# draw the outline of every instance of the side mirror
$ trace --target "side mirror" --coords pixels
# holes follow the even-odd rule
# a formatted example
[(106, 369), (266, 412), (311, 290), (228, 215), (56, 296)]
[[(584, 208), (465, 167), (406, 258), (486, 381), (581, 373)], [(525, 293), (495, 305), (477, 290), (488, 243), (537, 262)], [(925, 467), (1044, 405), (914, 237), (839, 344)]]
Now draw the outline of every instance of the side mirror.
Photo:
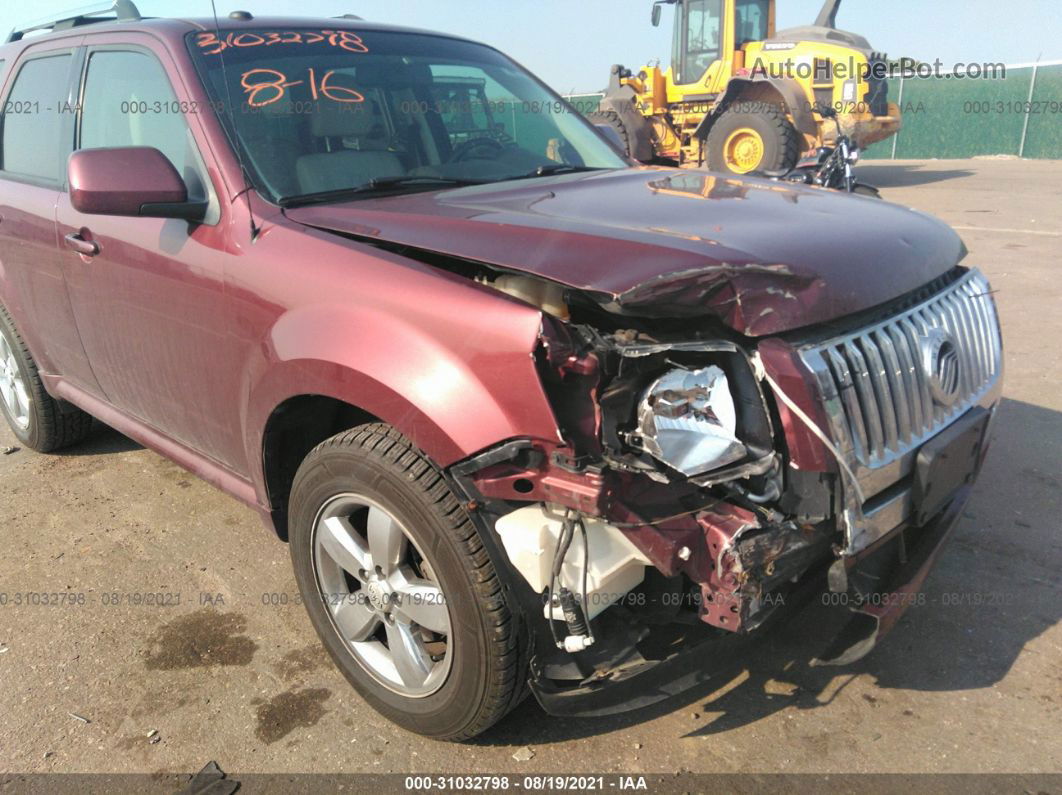
[(662, 6), (658, 3), (654, 3), (652, 10), (651, 21), (653, 27), (659, 27), (662, 15)]
[(85, 214), (142, 217), (178, 218), (193, 221), (202, 221), (208, 206), (206, 202), (189, 202), (186, 184), (171, 162), (159, 150), (149, 147), (116, 147), (75, 151), (69, 158), (67, 171), (71, 202), (75, 210)]

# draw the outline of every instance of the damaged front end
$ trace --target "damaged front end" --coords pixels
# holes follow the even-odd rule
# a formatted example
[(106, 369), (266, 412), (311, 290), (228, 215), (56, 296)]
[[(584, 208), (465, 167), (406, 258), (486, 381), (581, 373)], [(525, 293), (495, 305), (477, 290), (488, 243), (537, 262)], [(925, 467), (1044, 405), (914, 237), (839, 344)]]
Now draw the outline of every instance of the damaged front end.
[[(536, 360), (560, 430), (558, 441), (514, 440), (460, 463), (448, 473), (491, 542), (494, 556), (509, 573), (509, 597), (519, 604), (533, 646), (532, 686), (547, 711), (584, 714), (635, 708), (698, 682), (697, 673), (677, 663), (683, 652), (712, 637), (751, 633), (798, 595), (827, 587), (859, 615), (824, 658), (843, 664), (864, 656), (910, 602), (948, 531), (980, 463), (1001, 380), (996, 316), (982, 276), (958, 273), (883, 310), (807, 335), (753, 340), (711, 320), (682, 323), (686, 331), (607, 312), (598, 303), (569, 294), (563, 320), (546, 312)], [(961, 359), (976, 371), (964, 375), (959, 396), (947, 407), (922, 401), (933, 375), (916, 368), (918, 333), (932, 329), (938, 303), (941, 321)], [(664, 685), (621, 687), (654, 667), (672, 672)], [(856, 373), (837, 365), (838, 352), (867, 366)], [(882, 448), (871, 451), (869, 425)]]

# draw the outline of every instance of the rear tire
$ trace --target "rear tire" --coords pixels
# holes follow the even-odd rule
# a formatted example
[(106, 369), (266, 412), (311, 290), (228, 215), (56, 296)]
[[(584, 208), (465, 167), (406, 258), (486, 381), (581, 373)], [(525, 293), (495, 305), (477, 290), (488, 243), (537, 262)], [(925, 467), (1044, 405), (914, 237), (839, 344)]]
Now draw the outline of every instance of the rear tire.
[(69, 404), (62, 404), (50, 396), (45, 389), (35, 362), (6, 308), (0, 305), (0, 410), (16, 438), (26, 447), (42, 453), (49, 453), (82, 441), (91, 433), (94, 418)]
[[(340, 434), (311, 450), (295, 477), (290, 505), (290, 551), (302, 599), (322, 642), (348, 681), (374, 709), (404, 729), (437, 739), (463, 741), (484, 732), (522, 699), (527, 672), (522, 637), (504, 599), (502, 584), (470, 518), (435, 464), (391, 426), (371, 423)], [(438, 605), (440, 600), (405, 601), (412, 582), (420, 593), (442, 596), (442, 611), (418, 612), (414, 608)]]
[(743, 175), (753, 172), (788, 170), (796, 165), (800, 152), (800, 139), (796, 130), (789, 121), (783, 108), (778, 105), (755, 102), (738, 102), (715, 122), (710, 131), (706, 143), (708, 167), (714, 171)]

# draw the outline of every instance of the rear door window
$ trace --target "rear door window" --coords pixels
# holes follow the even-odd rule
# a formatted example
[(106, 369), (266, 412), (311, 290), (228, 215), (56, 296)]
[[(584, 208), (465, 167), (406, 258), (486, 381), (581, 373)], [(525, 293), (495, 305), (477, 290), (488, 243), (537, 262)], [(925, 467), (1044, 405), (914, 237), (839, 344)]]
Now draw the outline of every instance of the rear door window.
[(20, 69), (2, 110), (2, 139), (0, 143), (0, 169), (13, 175), (51, 182), (60, 181), (67, 149), (62, 140), (64, 117), (61, 111), (67, 96), (71, 55), (65, 53), (60, 55), (37, 58), (27, 61)]

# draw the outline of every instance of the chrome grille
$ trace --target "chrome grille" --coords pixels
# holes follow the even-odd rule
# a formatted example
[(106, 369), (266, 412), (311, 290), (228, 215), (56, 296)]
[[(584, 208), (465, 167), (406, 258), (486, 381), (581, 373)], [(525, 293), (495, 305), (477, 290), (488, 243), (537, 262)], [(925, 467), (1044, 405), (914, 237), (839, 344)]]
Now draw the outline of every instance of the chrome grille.
[[(989, 294), (990, 286), (984, 276), (975, 269), (934, 297), (887, 320), (848, 335), (802, 349), (801, 354), (806, 364), (816, 373), (829, 401), (838, 400), (843, 414), (839, 429), (849, 438), (836, 440), (850, 449), (856, 461), (870, 468), (882, 466), (922, 444), (975, 404), (999, 378), (1002, 352), (995, 306)], [(936, 374), (932, 370), (933, 355), (925, 350), (934, 339), (946, 340), (947, 350), (939, 354)], [(943, 391), (949, 400), (939, 398)]]

